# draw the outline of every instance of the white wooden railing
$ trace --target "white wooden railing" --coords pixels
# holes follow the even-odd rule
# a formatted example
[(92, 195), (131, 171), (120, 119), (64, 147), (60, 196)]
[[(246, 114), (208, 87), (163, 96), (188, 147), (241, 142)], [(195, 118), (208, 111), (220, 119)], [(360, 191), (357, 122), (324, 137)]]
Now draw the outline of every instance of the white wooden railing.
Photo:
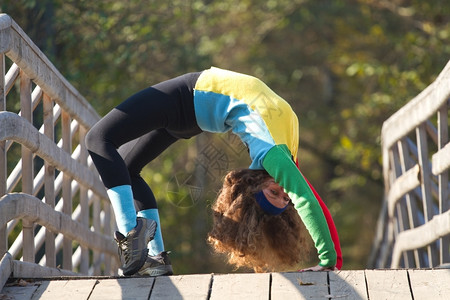
[(16, 277), (33, 277), (33, 273), (41, 275), (62, 274), (111, 275), (117, 270), (117, 247), (111, 238), (115, 223), (105, 189), (92, 165), (83, 140), (89, 128), (99, 120), (98, 114), (70, 83), (66, 80), (16, 23), (7, 14), (0, 14), (0, 229), (1, 287), (11, 273)]
[(448, 266), (450, 259), (449, 239), (450, 235), (450, 208), (448, 171), (450, 167), (449, 119), (450, 85), (450, 60), (436, 80), (384, 123), (382, 129), (382, 145), (385, 197), (372, 252), (368, 267), (389, 267), (424, 268)]

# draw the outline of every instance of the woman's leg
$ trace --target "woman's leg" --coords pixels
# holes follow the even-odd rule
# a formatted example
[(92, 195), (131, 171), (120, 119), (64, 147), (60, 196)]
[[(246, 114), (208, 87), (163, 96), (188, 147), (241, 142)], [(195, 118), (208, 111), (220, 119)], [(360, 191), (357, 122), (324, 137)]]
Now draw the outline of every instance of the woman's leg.
[(158, 129), (147, 134), (122, 146), (119, 151), (124, 160), (131, 178), (131, 183), (135, 206), (138, 212), (136, 216), (153, 220), (158, 224), (154, 238), (148, 245), (150, 255), (154, 256), (164, 251), (164, 245), (162, 235), (159, 213), (155, 197), (152, 191), (140, 174), (142, 168), (155, 158), (178, 139), (169, 134), (166, 129)]
[(126, 163), (116, 149), (126, 143), (158, 128), (164, 126), (164, 119), (159, 116), (152, 117), (146, 122), (140, 121), (143, 117), (137, 109), (139, 107), (143, 110), (154, 111), (146, 107), (140, 103), (145, 101), (144, 93), (140, 93), (140, 95), (136, 95), (127, 100), (136, 103), (136, 109), (121, 110), (116, 107), (102, 119), (91, 129), (86, 138), (86, 142), (88, 150), (107, 190), (116, 218), (119, 231), (125, 236), (136, 226), (136, 211), (134, 205), (134, 199), (131, 186), (131, 178)]
[[(134, 209), (134, 201), (131, 186), (132, 180), (125, 162), (117, 150), (120, 146), (149, 134), (154, 130), (165, 129), (175, 138), (189, 138), (201, 132), (196, 122), (193, 104), (193, 88), (200, 73), (190, 73), (155, 85), (139, 92), (129, 98), (110, 112), (91, 129), (86, 138), (86, 143), (88, 150), (108, 192), (117, 218), (119, 230), (124, 236), (136, 225), (136, 213)], [(146, 143), (146, 149), (156, 148), (155, 153), (160, 153), (158, 144)], [(133, 151), (133, 155), (144, 156), (148, 154), (143, 151)], [(144, 160), (147, 162), (155, 157)]]
[[(91, 129), (86, 138), (87, 148), (97, 168), (108, 191), (120, 232), (124, 235), (131, 234), (130, 230), (137, 224), (134, 203), (135, 199), (138, 210), (142, 211), (141, 215), (147, 219), (159, 220), (159, 214), (144, 214), (148, 210), (156, 210), (156, 202), (150, 188), (146, 184), (139, 174), (142, 167), (157, 156), (171, 144), (179, 138), (189, 138), (201, 132), (196, 122), (193, 104), (193, 88), (200, 73), (191, 73), (166, 81), (144, 90), (132, 96), (110, 112)], [(163, 248), (162, 237), (157, 249)], [(122, 155), (116, 150), (123, 145)], [(130, 273), (138, 271), (129, 267)]]

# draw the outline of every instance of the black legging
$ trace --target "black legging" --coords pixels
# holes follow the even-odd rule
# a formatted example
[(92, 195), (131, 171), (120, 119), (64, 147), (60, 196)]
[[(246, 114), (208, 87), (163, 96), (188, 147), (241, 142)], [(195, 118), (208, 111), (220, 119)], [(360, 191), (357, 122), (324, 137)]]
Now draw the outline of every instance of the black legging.
[(183, 75), (160, 83), (136, 93), (112, 110), (96, 124), (92, 128), (86, 136), (86, 142), (87, 148), (106, 188), (110, 188), (122, 185), (131, 185), (136, 206), (138, 211), (157, 207), (156, 200), (152, 191), (140, 175), (142, 168), (164, 151), (168, 147), (180, 138), (187, 139), (202, 132), (196, 121), (193, 102), (193, 90), (196, 82), (201, 72)]

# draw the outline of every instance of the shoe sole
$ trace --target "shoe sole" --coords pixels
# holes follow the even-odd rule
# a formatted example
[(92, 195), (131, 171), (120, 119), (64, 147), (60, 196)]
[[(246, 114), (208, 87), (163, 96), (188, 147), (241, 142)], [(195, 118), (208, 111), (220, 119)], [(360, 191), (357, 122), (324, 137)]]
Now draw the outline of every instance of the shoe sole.
[(160, 276), (169, 275), (173, 275), (173, 271), (171, 266), (164, 265), (164, 266), (153, 267), (153, 268), (150, 267), (143, 270), (138, 271), (138, 274), (141, 275), (145, 275), (153, 277)]

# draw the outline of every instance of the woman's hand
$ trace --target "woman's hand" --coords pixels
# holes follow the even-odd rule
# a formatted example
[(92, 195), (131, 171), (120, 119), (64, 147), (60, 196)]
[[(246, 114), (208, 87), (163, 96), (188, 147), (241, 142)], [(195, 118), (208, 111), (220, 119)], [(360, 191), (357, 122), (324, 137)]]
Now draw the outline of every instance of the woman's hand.
[(323, 267), (319, 265), (316, 266), (304, 269), (299, 270), (299, 272), (314, 271), (335, 271), (338, 269), (334, 267)]

